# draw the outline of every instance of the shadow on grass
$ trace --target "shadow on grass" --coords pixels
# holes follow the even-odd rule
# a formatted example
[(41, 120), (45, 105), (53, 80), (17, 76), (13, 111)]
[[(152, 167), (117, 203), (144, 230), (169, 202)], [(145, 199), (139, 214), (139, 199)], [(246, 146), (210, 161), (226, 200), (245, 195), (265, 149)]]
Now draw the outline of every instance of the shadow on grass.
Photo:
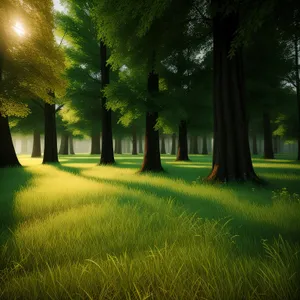
[(14, 210), (15, 194), (23, 188), (28, 186), (34, 175), (28, 171), (26, 167), (19, 167), (15, 168), (6, 168), (0, 169), (0, 246), (9, 238), (12, 229), (17, 225), (18, 221), (14, 215)]
[[(79, 168), (61, 165), (54, 165), (60, 170), (81, 176), (83, 178), (101, 183), (105, 183), (125, 189), (138, 192), (142, 191), (146, 195), (151, 195), (159, 197), (161, 199), (173, 199), (176, 204), (181, 206), (192, 214), (196, 212), (199, 217), (210, 220), (215, 219), (225, 223), (229, 218), (231, 219), (229, 227), (232, 234), (238, 236), (236, 244), (243, 248), (244, 255), (257, 255), (263, 251), (261, 240), (264, 239), (272, 240), (280, 235), (285, 239), (292, 242), (299, 242), (299, 232), (294, 231), (280, 227), (275, 224), (271, 224), (264, 220), (250, 220), (246, 215), (235, 212), (225, 205), (206, 198), (200, 195), (192, 195), (183, 191), (176, 191), (166, 185), (159, 186), (148, 181), (124, 181), (117, 179), (108, 179), (85, 175), (81, 173), (83, 170)], [(130, 197), (124, 196), (118, 201), (122, 204), (134, 202)], [(158, 177), (171, 179), (168, 173), (157, 174), (150, 175), (153, 177)], [(248, 205), (252, 202), (243, 198), (238, 200)], [(244, 192), (246, 196), (247, 190), (239, 192)]]
[(256, 167), (255, 169), (258, 176), (259, 176), (268, 181), (268, 189), (271, 190), (276, 190), (281, 189), (284, 187), (288, 189), (288, 191), (292, 193), (297, 192), (299, 193), (299, 189), (300, 175), (300, 169), (296, 169), (290, 168), (286, 169), (278, 168)]

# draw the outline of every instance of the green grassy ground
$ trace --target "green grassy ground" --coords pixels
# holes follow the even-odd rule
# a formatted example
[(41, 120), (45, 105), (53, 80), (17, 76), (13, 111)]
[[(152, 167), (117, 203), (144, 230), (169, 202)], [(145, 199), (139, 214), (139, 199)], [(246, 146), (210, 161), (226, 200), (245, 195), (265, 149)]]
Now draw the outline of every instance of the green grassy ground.
[(25, 168), (0, 169), (0, 218), (1, 222), (0, 283), (0, 299), (7, 299), (299, 299), (300, 265), (300, 196), (288, 194), (300, 192), (300, 165), (284, 156), (272, 161), (255, 158), (254, 165), (258, 174), (269, 181), (269, 185), (263, 188), (247, 184), (242, 185), (214, 186), (202, 184), (197, 178), (207, 176), (211, 167), (211, 156), (191, 156), (191, 162), (175, 162), (172, 156), (163, 156), (162, 160), (166, 173), (158, 175), (136, 174), (142, 162), (142, 156), (133, 157), (129, 155), (116, 156), (117, 166), (97, 166), (99, 157), (87, 155), (60, 156), (61, 165), (43, 166), (40, 160), (23, 156), (19, 159)]

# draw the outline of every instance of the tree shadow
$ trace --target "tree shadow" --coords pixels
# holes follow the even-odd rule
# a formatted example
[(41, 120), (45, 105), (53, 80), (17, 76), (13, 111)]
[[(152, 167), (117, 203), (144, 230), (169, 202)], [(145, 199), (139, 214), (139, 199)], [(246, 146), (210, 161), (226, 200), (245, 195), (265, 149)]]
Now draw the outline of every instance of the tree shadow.
[(10, 236), (12, 231), (18, 223), (18, 221), (14, 213), (15, 198), (17, 193), (24, 188), (28, 186), (33, 177), (32, 173), (28, 171), (27, 167), (21, 167), (17, 168), (6, 168), (0, 169), (0, 245), (4, 244)]
[[(167, 185), (157, 185), (148, 180), (142, 181), (133, 180), (107, 179), (82, 174), (83, 169), (60, 165), (55, 166), (63, 171), (78, 175), (83, 178), (101, 183), (106, 183), (120, 188), (120, 190), (126, 189), (140, 193), (141, 191), (147, 195), (157, 196), (162, 200), (173, 199), (175, 203), (190, 213), (195, 213), (201, 218), (211, 220), (221, 220), (220, 223), (224, 223), (229, 219), (231, 219), (229, 227), (232, 234), (237, 235), (236, 242), (243, 250), (243, 254), (248, 255), (257, 255), (263, 251), (262, 239), (272, 240), (280, 235), (285, 239), (292, 242), (299, 242), (299, 232), (293, 231), (288, 229), (284, 229), (278, 225), (269, 223), (267, 220), (256, 220), (250, 219), (244, 214), (239, 214), (238, 211), (235, 212), (225, 205), (208, 199), (200, 195), (193, 195), (187, 192), (175, 190), (171, 187)], [(125, 204), (132, 203), (137, 200), (125, 195), (119, 198), (119, 204)], [(156, 175), (154, 174), (149, 176), (173, 179), (167, 174), (162, 174)], [(238, 199), (243, 204), (251, 205), (251, 202)], [(176, 185), (175, 180), (173, 185)], [(140, 200), (144, 203), (143, 199)], [(144, 176), (142, 173), (140, 176)]]

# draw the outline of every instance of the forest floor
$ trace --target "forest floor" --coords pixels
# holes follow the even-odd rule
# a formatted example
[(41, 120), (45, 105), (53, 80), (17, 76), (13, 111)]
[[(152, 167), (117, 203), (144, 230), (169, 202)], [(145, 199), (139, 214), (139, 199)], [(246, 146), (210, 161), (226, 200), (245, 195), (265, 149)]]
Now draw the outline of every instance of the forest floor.
[(99, 157), (87, 155), (60, 156), (61, 165), (41, 165), (41, 159), (32, 159), (27, 156), (19, 156), (24, 168), (0, 169), (0, 299), (191, 299), (299, 299), (300, 265), (300, 197), (294, 193), (300, 193), (300, 164), (285, 156), (280, 156), (275, 160), (253, 159), (255, 169), (258, 175), (269, 181), (269, 185), (260, 187), (249, 184), (212, 185), (204, 184), (197, 178), (207, 176), (211, 168), (211, 156), (191, 155), (189, 162), (175, 162), (173, 156), (163, 155), (162, 160), (165, 173), (154, 175), (137, 173), (142, 161), (142, 156), (116, 155), (117, 164), (113, 166), (98, 166)]

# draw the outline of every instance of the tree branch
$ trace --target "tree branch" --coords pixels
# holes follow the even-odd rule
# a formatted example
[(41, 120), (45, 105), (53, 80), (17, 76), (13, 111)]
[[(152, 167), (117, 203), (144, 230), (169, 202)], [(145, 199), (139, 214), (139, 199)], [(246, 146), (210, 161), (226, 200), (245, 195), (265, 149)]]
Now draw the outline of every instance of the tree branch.
[(64, 106), (64, 104), (63, 104), (59, 106), (58, 106), (55, 111), (56, 112), (60, 111)]
[(292, 80), (294, 79), (290, 76), (288, 75), (283, 79), (285, 80), (289, 83), (292, 84), (296, 89), (297, 87), (295, 81), (296, 80)]
[(60, 48), (63, 42), (67, 32), (67, 29), (64, 33), (62, 38), (60, 42), (58, 47)]

